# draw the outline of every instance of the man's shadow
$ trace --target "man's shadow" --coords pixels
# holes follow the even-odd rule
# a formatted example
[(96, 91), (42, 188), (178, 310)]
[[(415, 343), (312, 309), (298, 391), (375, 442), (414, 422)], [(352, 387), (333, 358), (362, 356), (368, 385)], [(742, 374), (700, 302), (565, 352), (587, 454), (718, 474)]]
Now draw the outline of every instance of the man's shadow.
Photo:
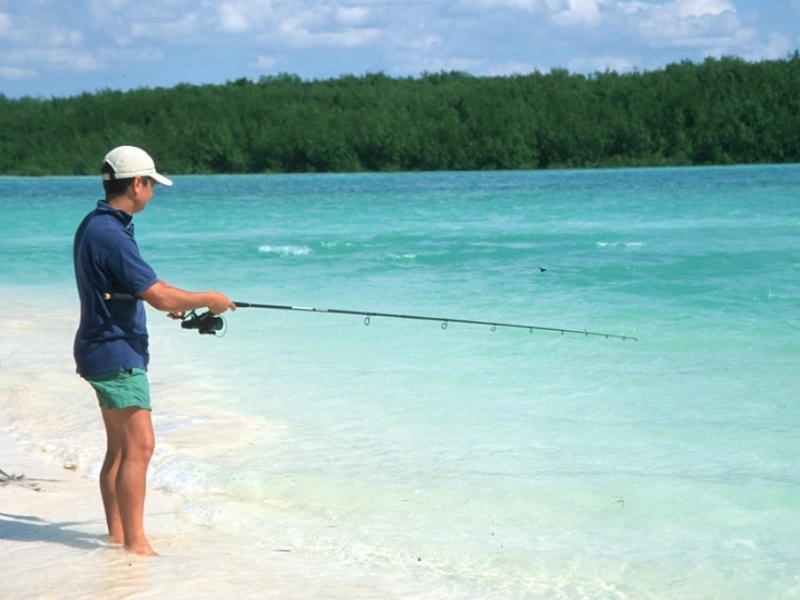
[(69, 522), (50, 522), (35, 516), (8, 514), (0, 512), (0, 540), (6, 540), (24, 542), (39, 542), (56, 543), (80, 549), (91, 550), (101, 547), (108, 536), (101, 534), (93, 534), (71, 528), (73, 527), (90, 523), (77, 521)]

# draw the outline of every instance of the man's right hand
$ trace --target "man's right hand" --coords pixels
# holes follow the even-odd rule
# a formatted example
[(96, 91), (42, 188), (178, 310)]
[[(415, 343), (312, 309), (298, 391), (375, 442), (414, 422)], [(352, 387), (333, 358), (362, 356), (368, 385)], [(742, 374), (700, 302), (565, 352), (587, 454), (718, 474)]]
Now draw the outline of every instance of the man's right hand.
[(213, 301), (208, 303), (208, 309), (214, 314), (221, 314), (229, 310), (236, 311), (236, 304), (225, 295), (219, 292), (210, 292), (214, 296)]

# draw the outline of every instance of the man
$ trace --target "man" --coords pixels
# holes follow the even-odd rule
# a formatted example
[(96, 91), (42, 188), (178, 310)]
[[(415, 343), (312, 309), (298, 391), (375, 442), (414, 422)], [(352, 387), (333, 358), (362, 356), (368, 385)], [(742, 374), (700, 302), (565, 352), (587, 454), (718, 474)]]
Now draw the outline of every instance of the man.
[[(143, 520), (147, 470), (155, 444), (151, 416), (151, 408), (146, 370), (149, 359), (145, 311), (142, 300), (177, 319), (188, 310), (206, 308), (216, 315), (235, 308), (235, 304), (224, 294), (217, 292), (186, 292), (158, 279), (153, 269), (142, 259), (133, 234), (132, 215), (143, 210), (153, 197), (153, 187), (158, 183), (170, 186), (173, 182), (157, 172), (153, 160), (143, 149), (122, 145), (108, 153), (101, 168), (105, 197), (84, 219), (77, 230), (74, 242), (74, 265), (81, 306), (80, 324), (75, 338), (74, 353), (78, 373), (95, 388), (107, 436), (107, 451), (100, 475), (100, 488), (111, 540), (138, 554), (156, 555), (144, 533)], [(106, 300), (104, 294), (126, 294), (135, 300)]]

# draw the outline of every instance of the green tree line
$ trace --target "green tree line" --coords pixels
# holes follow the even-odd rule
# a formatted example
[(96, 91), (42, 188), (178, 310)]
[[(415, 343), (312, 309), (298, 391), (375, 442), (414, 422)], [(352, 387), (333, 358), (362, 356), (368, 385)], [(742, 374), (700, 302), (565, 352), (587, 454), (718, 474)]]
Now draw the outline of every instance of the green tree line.
[(783, 59), (751, 63), (735, 57), (671, 64), (661, 70), (620, 74), (609, 71), (588, 76), (557, 69), (547, 73), (479, 78), (458, 71), (395, 79), (380, 73), (310, 81), (286, 74), (253, 80), (242, 79), (221, 85), (181, 85), (171, 88), (146, 88), (125, 92), (109, 90), (67, 98), (0, 98), (0, 174), (95, 174), (104, 153), (115, 145), (128, 144), (143, 146), (155, 156), (162, 171), (174, 174), (203, 173), (320, 172), (523, 169), (769, 163), (800, 162), (800, 52)]

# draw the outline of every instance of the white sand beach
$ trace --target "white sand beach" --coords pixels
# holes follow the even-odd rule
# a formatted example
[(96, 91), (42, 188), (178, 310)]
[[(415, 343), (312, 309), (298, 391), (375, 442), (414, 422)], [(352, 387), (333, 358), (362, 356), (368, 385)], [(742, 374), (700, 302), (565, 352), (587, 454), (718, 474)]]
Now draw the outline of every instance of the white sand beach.
[(0, 428), (0, 469), (14, 480), (4, 477), (0, 487), (0, 560), (5, 574), (0, 589), (5, 599), (118, 598), (251, 598), (385, 598), (394, 596), (385, 590), (377, 590), (357, 569), (304, 556), (296, 549), (275, 547), (262, 540), (224, 539), (219, 532), (181, 520), (169, 495), (149, 489), (146, 510), (146, 526), (154, 547), (160, 553), (160, 557), (140, 557), (108, 543), (97, 482), (70, 469), (53, 463), (44, 451), (37, 455), (23, 449), (5, 429)]
[[(172, 411), (169, 420), (164, 416), (171, 401), (184, 406), (189, 403), (155, 383), (160, 408), (153, 415), (156, 432), (156, 464), (151, 464), (145, 508), (145, 529), (160, 557), (140, 557), (109, 543), (97, 479), (105, 442), (102, 424), (92, 392), (74, 372), (70, 352), (76, 308), (73, 298), (62, 307), (51, 300), (45, 310), (34, 310), (22, 300), (11, 301), (10, 313), (15, 315), (0, 328), (0, 469), (9, 476), (23, 478), (0, 482), (0, 553), (4, 574), (0, 587), (0, 597), (4, 599), (189, 598), (388, 598), (427, 597), (426, 586), (407, 574), (371, 564), (323, 557), (292, 537), (285, 522), (263, 522), (265, 515), (221, 494), (216, 505), (223, 507), (210, 517), (190, 500), (164, 488), (164, 471), (183, 444), (199, 450), (206, 447), (217, 457), (221, 448), (252, 441), (255, 418), (248, 421), (218, 412), (208, 412), (195, 404), (192, 418)], [(212, 427), (217, 435), (209, 442), (209, 428), (186, 423), (193, 420)], [(168, 347), (164, 363), (178, 365), (178, 357), (170, 361)], [(19, 298), (37, 295), (20, 293)]]

